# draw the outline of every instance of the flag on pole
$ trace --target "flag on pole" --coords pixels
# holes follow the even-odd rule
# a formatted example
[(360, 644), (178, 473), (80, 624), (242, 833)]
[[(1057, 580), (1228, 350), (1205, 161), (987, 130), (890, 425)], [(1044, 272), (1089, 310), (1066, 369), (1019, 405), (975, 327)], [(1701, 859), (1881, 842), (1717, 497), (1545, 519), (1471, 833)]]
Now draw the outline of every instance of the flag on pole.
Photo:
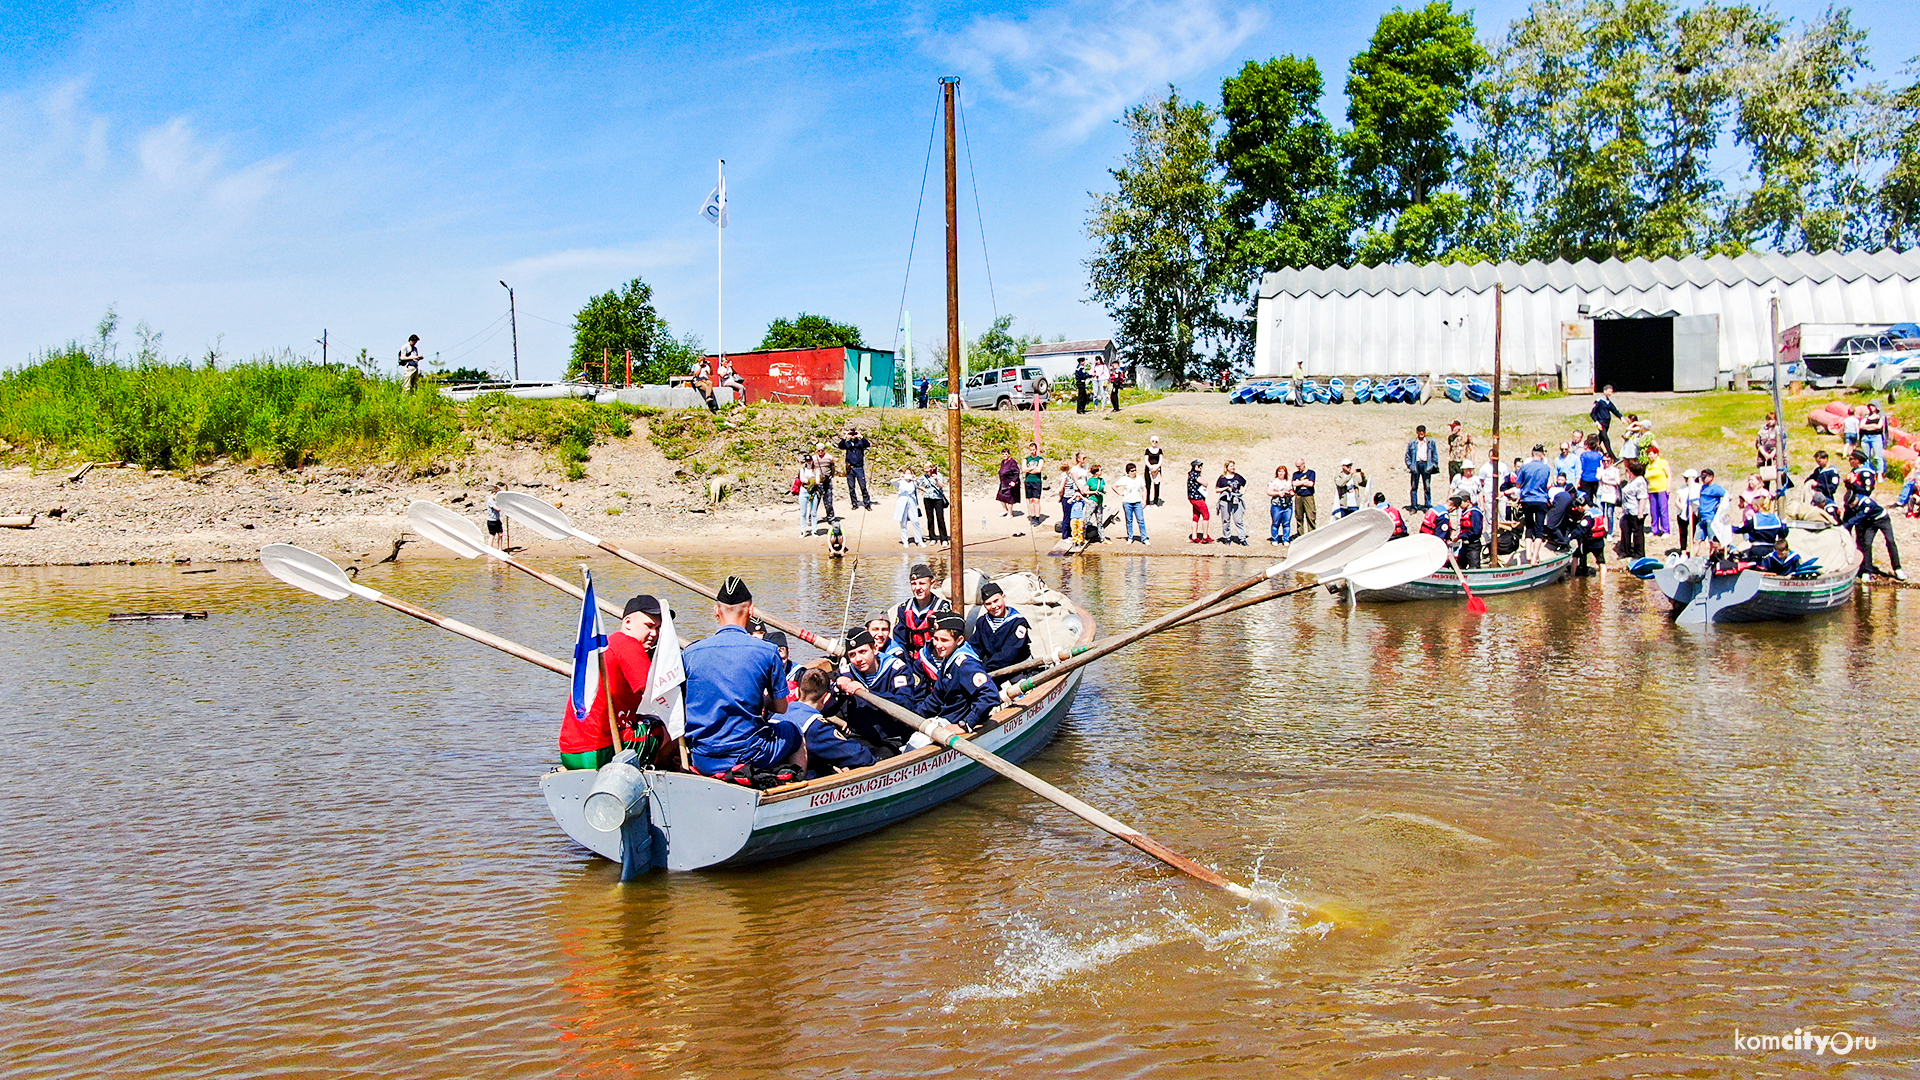
[(570, 703), (575, 717), (586, 719), (599, 689), (599, 655), (607, 644), (607, 637), (600, 633), (599, 616), (591, 570), (584, 570), (585, 582), (583, 606), (578, 626), (578, 633), (573, 655), (574, 668)]
[(669, 739), (682, 738), (685, 730), (684, 691), (686, 675), (679, 644), (674, 629), (671, 606), (663, 602), (661, 606), (659, 636), (653, 655), (640, 713), (660, 718), (665, 724)]
[(701, 210), (701, 215), (710, 222), (722, 229), (726, 228), (728, 224), (727, 192), (724, 176), (722, 176)]

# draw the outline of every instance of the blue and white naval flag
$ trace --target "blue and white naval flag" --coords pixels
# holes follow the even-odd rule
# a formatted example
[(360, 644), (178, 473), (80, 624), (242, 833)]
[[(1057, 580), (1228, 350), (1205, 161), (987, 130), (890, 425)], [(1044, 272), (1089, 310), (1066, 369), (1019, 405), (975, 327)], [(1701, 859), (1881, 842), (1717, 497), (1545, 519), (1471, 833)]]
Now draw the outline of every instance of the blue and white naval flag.
[(728, 226), (728, 215), (727, 192), (723, 175), (701, 210), (701, 214), (705, 219), (723, 229)]
[(575, 716), (583, 719), (588, 716), (593, 702), (599, 691), (600, 654), (607, 646), (607, 637), (600, 633), (599, 614), (593, 582), (590, 570), (583, 570), (585, 577), (585, 592), (573, 657), (574, 667), (571, 702)]

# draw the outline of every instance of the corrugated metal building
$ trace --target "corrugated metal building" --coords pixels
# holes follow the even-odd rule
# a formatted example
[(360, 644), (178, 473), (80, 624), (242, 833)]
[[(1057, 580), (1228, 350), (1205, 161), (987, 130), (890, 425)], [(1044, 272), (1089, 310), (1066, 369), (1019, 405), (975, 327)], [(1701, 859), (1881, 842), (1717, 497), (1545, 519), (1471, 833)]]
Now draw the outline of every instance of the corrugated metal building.
[(1505, 285), (1503, 367), (1518, 376), (1557, 376), (1571, 390), (1608, 382), (1621, 389), (1708, 389), (1721, 373), (1771, 363), (1769, 298), (1777, 293), (1781, 302), (1780, 327), (1819, 322), (1897, 322), (1920, 318), (1920, 254), (1887, 251), (1669, 259), (1481, 264), (1404, 264), (1287, 270), (1265, 274), (1258, 294), (1255, 375), (1489, 375), (1493, 367), (1493, 286)]

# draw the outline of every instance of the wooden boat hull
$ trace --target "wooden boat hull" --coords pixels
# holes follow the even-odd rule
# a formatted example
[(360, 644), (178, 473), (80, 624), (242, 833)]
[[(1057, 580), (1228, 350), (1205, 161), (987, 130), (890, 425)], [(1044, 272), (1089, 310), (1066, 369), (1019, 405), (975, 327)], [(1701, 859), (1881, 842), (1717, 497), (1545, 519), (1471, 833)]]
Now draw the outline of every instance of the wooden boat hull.
[[(1492, 596), (1524, 591), (1562, 581), (1570, 574), (1574, 556), (1569, 552), (1553, 556), (1538, 564), (1462, 571), (1475, 596)], [(1440, 599), (1463, 599), (1465, 594), (1452, 568), (1448, 567), (1441, 572), (1387, 589), (1357, 591), (1353, 600), (1362, 603), (1401, 602)]]
[[(622, 830), (599, 830), (588, 824), (582, 810), (599, 774), (592, 770), (555, 770), (544, 775), (539, 783), (552, 814), (571, 840), (623, 866), (629, 876), (642, 868), (627, 865), (643, 857), (654, 867), (678, 871), (757, 862), (851, 839), (916, 815), (958, 797), (994, 778), (992, 771), (951, 749), (930, 745), (861, 769), (765, 793), (690, 774), (646, 771), (645, 816), (637, 810)], [(1016, 711), (1000, 714), (998, 723), (974, 736), (981, 747), (1017, 764), (1049, 745), (1070, 709), (1085, 669), (1077, 669), (1024, 695)], [(1092, 621), (1084, 618), (1083, 640), (1090, 640)]]
[(1749, 568), (1737, 574), (1707, 575), (1703, 558), (1693, 558), (1656, 570), (1651, 579), (1671, 603), (1674, 622), (1685, 625), (1790, 620), (1833, 610), (1851, 602), (1857, 582), (1857, 572), (1838, 573), (1803, 579), (1782, 578)]

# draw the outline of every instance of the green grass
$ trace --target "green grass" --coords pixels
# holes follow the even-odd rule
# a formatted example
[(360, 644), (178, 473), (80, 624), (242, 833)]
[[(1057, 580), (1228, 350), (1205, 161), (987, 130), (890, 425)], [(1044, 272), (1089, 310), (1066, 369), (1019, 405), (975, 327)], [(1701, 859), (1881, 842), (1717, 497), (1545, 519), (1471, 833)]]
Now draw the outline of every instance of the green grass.
[(220, 368), (157, 361), (125, 365), (97, 361), (79, 348), (67, 348), (0, 377), (0, 451), (7, 459), (46, 463), (77, 459), (126, 461), (151, 468), (180, 469), (224, 459), (292, 468), (307, 464), (360, 465), (390, 462), (416, 470), (471, 455), (476, 441), (531, 443), (551, 453), (570, 476), (578, 477), (593, 444), (631, 431), (630, 417), (650, 409), (596, 406), (585, 401), (527, 401), (491, 394), (464, 407), (431, 390), (409, 394), (397, 379), (379, 378), (353, 368), (261, 359)]

